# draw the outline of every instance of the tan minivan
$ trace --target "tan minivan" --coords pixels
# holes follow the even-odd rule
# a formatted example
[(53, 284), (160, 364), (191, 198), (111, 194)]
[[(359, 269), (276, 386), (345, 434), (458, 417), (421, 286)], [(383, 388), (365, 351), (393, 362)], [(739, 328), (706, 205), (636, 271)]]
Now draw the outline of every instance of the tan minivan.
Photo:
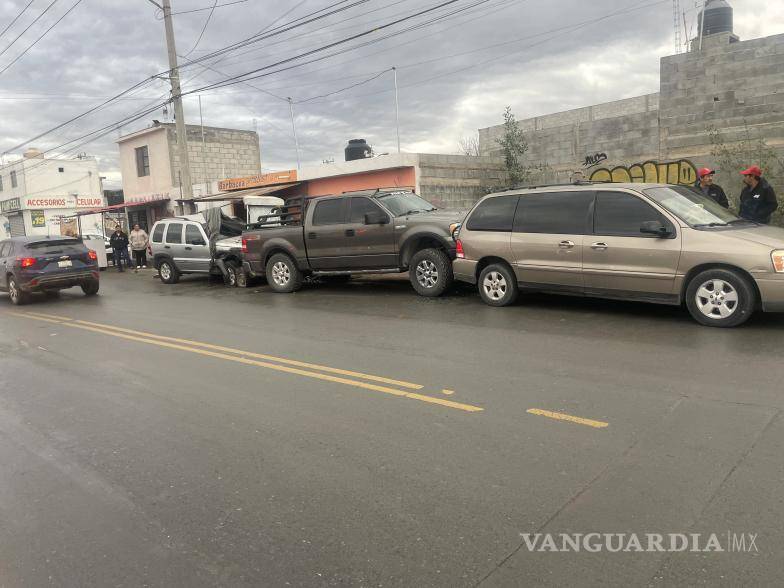
[(514, 303), (520, 289), (676, 305), (685, 302), (691, 315), (704, 326), (731, 327), (743, 324), (758, 307), (767, 312), (784, 312), (784, 229), (759, 224), (741, 219), (689, 187), (657, 184), (578, 184), (507, 191), (488, 195), (476, 204), (457, 233), (457, 259), (453, 262), (456, 280), (477, 284), (482, 299), (490, 305), (503, 306)]

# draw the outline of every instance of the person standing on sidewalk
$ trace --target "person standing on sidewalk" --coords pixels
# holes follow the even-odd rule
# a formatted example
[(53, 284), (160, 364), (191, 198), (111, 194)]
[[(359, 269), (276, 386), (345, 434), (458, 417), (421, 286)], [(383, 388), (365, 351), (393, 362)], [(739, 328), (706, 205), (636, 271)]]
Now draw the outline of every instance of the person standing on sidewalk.
[(115, 231), (110, 238), (110, 244), (113, 251), (114, 260), (119, 272), (123, 272), (123, 260), (125, 260), (126, 265), (130, 267), (130, 261), (128, 253), (128, 249), (129, 241), (127, 236), (118, 224)]
[(740, 197), (740, 206), (739, 217), (762, 224), (769, 224), (773, 213), (778, 207), (778, 202), (774, 191), (770, 184), (763, 178), (761, 169), (757, 166), (752, 166), (741, 172), (745, 186)]
[(132, 231), (130, 233), (130, 242), (133, 252), (137, 273), (139, 269), (147, 268), (146, 250), (149, 243), (149, 238), (147, 233), (142, 229), (141, 229), (139, 224), (135, 224)]
[(715, 171), (708, 168), (703, 168), (698, 171), (698, 180), (695, 185), (695, 189), (716, 202), (723, 207), (729, 209), (729, 201), (722, 187), (714, 183), (714, 177)]

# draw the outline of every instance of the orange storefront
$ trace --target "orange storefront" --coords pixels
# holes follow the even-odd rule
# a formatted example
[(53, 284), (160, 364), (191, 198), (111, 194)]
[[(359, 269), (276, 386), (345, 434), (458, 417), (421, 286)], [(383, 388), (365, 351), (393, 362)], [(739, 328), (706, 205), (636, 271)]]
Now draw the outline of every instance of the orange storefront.
[(416, 175), (414, 167), (395, 168), (369, 171), (337, 176), (310, 179), (305, 181), (306, 195), (310, 197), (327, 195), (359, 190), (382, 188), (391, 188), (414, 189), (416, 185)]

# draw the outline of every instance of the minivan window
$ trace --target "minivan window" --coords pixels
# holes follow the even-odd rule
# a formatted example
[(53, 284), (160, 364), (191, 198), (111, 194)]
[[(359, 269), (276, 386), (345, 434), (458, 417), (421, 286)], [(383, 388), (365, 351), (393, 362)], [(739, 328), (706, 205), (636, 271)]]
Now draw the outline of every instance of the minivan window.
[(321, 225), (342, 224), (346, 222), (346, 199), (333, 199), (323, 200), (317, 203), (314, 213), (312, 225)]
[(173, 244), (182, 244), (182, 235), (183, 223), (170, 223), (167, 228), (166, 235), (166, 243)]
[(691, 226), (724, 226), (731, 223), (740, 223), (741, 219), (731, 212), (720, 205), (712, 199), (685, 186), (654, 187), (643, 191), (645, 195), (656, 201), (669, 211)]
[(471, 215), (467, 223), (466, 228), (472, 231), (488, 231), (511, 232), (512, 230), (515, 212), (518, 202), (519, 196), (502, 196), (489, 198), (480, 203)]
[(514, 231), (522, 233), (569, 234), (576, 235), (585, 234), (589, 228), (590, 210), (595, 195), (590, 191), (572, 191), (522, 195), (518, 204), (514, 224)]
[(154, 229), (152, 237), (152, 241), (156, 243), (161, 243), (163, 240), (165, 224), (158, 224)]
[(0, 258), (7, 257), (10, 253), (10, 242), (3, 242), (5, 243), (0, 243)]
[(640, 229), (643, 223), (650, 221), (659, 221), (666, 225), (670, 225), (659, 211), (640, 198), (624, 192), (610, 191), (606, 192), (599, 192), (596, 197), (594, 233), (598, 235), (639, 237), (650, 237), (650, 235), (643, 234)]
[(204, 238), (201, 233), (198, 227), (192, 224), (188, 224), (186, 227), (185, 240), (187, 245), (206, 245)]

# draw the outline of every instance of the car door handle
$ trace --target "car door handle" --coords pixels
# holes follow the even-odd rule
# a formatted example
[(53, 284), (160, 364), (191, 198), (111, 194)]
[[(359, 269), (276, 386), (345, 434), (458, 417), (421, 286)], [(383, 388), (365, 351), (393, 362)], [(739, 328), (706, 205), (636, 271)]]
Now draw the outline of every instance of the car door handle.
[(168, 245), (165, 245), (164, 247), (165, 249), (169, 249), (172, 248)]
[(564, 240), (559, 243), (559, 248), (564, 249), (570, 249), (574, 248), (575, 244), (574, 242), (568, 240)]
[(186, 245), (185, 250), (189, 250), (189, 251), (193, 249), (191, 248), (193, 247), (187, 246)]
[(313, 232), (311, 232), (307, 234), (308, 239), (316, 239), (317, 237), (317, 233)]
[(349, 229), (345, 230), (345, 236), (350, 237), (356, 236), (355, 235), (355, 230), (353, 229)]
[(605, 250), (609, 247), (606, 243), (602, 242), (596, 242), (591, 245), (591, 248), (595, 250)]

